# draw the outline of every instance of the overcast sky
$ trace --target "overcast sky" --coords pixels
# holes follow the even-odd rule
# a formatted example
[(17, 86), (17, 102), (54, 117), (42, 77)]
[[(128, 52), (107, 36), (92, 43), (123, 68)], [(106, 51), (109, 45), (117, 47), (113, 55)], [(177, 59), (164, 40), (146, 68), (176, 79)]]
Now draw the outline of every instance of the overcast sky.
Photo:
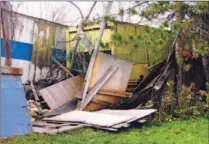
[[(37, 17), (49, 20), (51, 21), (54, 13), (55, 14), (56, 13), (55, 21), (69, 26), (78, 24), (80, 15), (78, 11), (71, 3), (67, 2), (49, 2), (45, 1), (43, 2), (33, 1), (31, 2), (12, 2), (13, 5), (17, 12)], [(122, 7), (126, 9), (133, 6), (135, 2), (113, 2), (112, 8), (111, 9), (111, 13), (117, 13), (119, 12), (119, 8)], [(91, 18), (103, 15), (107, 2), (97, 2), (97, 3), (91, 15)], [(90, 2), (73, 2), (77, 5), (78, 5), (85, 17), (89, 11), (93, 3), (94, 2), (88, 1)], [(138, 16), (131, 16), (130, 22), (137, 23), (141, 18), (141, 17), (137, 15)], [(140, 24), (149, 24), (149, 22), (148, 21), (143, 19)], [(124, 17), (124, 21), (129, 21), (128, 16), (129, 15), (125, 15)], [(152, 23), (152, 26), (158, 26), (159, 24), (160, 23), (155, 21), (155, 23)], [(16, 8), (18, 4), (20, 4), (18, 8)]]

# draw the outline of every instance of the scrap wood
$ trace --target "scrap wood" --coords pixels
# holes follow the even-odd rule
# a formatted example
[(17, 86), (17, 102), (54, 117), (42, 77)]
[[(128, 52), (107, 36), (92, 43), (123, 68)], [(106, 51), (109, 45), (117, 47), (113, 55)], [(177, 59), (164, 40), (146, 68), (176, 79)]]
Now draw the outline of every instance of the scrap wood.
[(92, 89), (90, 90), (86, 96), (87, 97), (82, 97), (83, 99), (82, 98), (80, 109), (82, 110), (91, 100), (99, 90), (104, 84), (114, 73), (118, 68), (117, 63), (118, 65), (118, 61), (116, 61), (116, 63), (110, 66), (103, 76), (102, 76)]
[(156, 110), (154, 109), (141, 109), (133, 110), (135, 109), (129, 110), (113, 110), (106, 109), (98, 111), (98, 113), (110, 114), (114, 115), (119, 116), (123, 115), (124, 116), (130, 117), (130, 120), (126, 121), (126, 123), (130, 123), (137, 120), (145, 117), (151, 114), (156, 112)]
[(156, 112), (157, 111), (153, 109), (141, 110), (113, 110), (105, 109), (107, 110), (103, 110), (95, 112), (89, 112), (81, 111), (75, 110), (77, 111), (70, 112), (57, 116), (50, 118), (46, 118), (43, 120), (50, 122), (55, 121), (65, 123), (65, 122), (68, 123), (74, 122), (72, 123), (78, 123), (94, 127), (107, 128), (111, 128), (116, 129), (124, 127), (129, 127), (130, 125), (129, 123), (143, 119), (148, 116)]
[(157, 90), (161, 89), (163, 85), (167, 79), (167, 78), (169, 75), (171, 71), (170, 67), (171, 65), (171, 63), (169, 64), (168, 65), (165, 69), (165, 70), (161, 76), (157, 81), (155, 84), (154, 89)]
[[(113, 64), (117, 61), (119, 62), (118, 67), (119, 67), (118, 69), (107, 81), (99, 90), (110, 91), (116, 91), (125, 92), (131, 72), (131, 70), (133, 65), (134, 64), (123, 60), (118, 59), (113, 56), (100, 52), (99, 52), (97, 56), (93, 70), (92, 75), (88, 89), (89, 91), (90, 87), (92, 89), (98, 81), (102, 78), (105, 73), (111, 66)], [(93, 96), (93, 97), (97, 97), (97, 94)], [(84, 99), (86, 98), (83, 98), (81, 95), (82, 99)]]
[(38, 133), (54, 134), (55, 134), (63, 132), (70, 130), (72, 130), (83, 127), (83, 125), (76, 125), (74, 126), (63, 126), (59, 128), (52, 128), (38, 127), (33, 127), (33, 132)]
[(39, 101), (39, 97), (35, 88), (32, 81), (30, 81), (31, 85), (31, 87), (34, 97), (36, 101)]
[(42, 120), (48, 121), (53, 120), (53, 121), (68, 122), (78, 122), (88, 124), (99, 126), (108, 127), (122, 123), (130, 119), (130, 117), (122, 116), (123, 115), (117, 116), (109, 114), (105, 114), (96, 112), (89, 112), (76, 110), (71, 112), (65, 113), (61, 115), (50, 118), (46, 118)]
[(152, 71), (149, 72), (149, 73), (142, 81), (134, 90), (133, 93), (137, 93), (141, 91), (143, 89), (157, 76), (161, 73), (162, 73), (163, 70), (165, 66), (166, 62), (166, 60), (163, 61), (153, 67)]
[(99, 90), (98, 93), (99, 94), (112, 96), (121, 97), (128, 97), (128, 98), (133, 96), (133, 93), (128, 92), (114, 91), (109, 91), (105, 90), (107, 91), (101, 90)]
[(64, 126), (69, 126), (70, 124), (69, 123), (65, 123), (59, 124), (61, 123), (57, 124), (59, 123), (52, 123), (38, 122), (34, 122), (33, 121), (32, 126), (37, 127), (41, 127), (54, 128), (58, 128)]
[(94, 102), (91, 102), (82, 110), (87, 111), (92, 111), (99, 110), (107, 107), (105, 106)]
[(75, 110), (77, 105), (78, 100), (79, 99), (75, 98), (71, 100), (61, 106), (54, 110), (45, 114), (45, 117), (48, 117), (57, 115), (71, 111)]
[[(111, 8), (113, 2), (108, 2), (108, 4), (103, 18), (101, 26), (99, 33), (99, 35), (95, 45), (94, 50), (92, 54), (88, 68), (85, 79), (84, 84), (84, 89), (82, 94), (83, 94), (82, 98), (85, 99), (87, 94), (87, 91), (89, 86), (90, 80), (94, 65), (98, 51), (99, 45), (103, 35), (104, 30), (106, 26), (107, 19), (104, 17), (108, 15)], [(81, 104), (82, 108), (81, 106), (82, 110), (85, 106), (84, 107), (85, 103), (82, 102)]]
[(106, 105), (114, 104), (118, 104), (119, 103), (121, 99), (119, 97), (115, 97), (107, 95), (104, 95), (98, 94), (90, 101), (95, 102), (101, 104), (105, 104), (103, 105), (108, 104)]
[(40, 90), (40, 92), (43, 98), (46, 102), (52, 111), (53, 110), (54, 110), (65, 104), (67, 102), (75, 98), (78, 93), (80, 93), (80, 91), (82, 87), (83, 81), (83, 77), (81, 76), (76, 76), (71, 78), (70, 78), (55, 84), (48, 87)]
[(67, 69), (58, 61), (52, 56), (52, 60), (61, 68), (66, 72), (72, 77), (74, 77), (74, 75)]

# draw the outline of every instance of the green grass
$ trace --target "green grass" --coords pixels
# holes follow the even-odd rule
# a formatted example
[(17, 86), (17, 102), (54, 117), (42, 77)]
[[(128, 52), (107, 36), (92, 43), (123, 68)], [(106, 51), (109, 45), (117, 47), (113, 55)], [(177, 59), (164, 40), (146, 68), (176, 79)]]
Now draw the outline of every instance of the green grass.
[(11, 139), (7, 139), (2, 143), (7, 144), (208, 144), (208, 119), (197, 119), (199, 120), (179, 121), (175, 121), (167, 123), (155, 123), (141, 127), (136, 127), (125, 130), (118, 132), (110, 132), (88, 128), (83, 128), (55, 135), (39, 134), (32, 134), (24, 136), (18, 136)]

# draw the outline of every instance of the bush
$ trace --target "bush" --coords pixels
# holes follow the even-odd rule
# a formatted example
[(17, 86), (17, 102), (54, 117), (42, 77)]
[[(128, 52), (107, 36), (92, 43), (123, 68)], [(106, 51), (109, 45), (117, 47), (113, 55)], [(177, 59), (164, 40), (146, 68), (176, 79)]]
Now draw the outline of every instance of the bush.
[(182, 85), (181, 90), (178, 96), (175, 95), (173, 91), (173, 82), (167, 82), (166, 92), (161, 101), (161, 105), (159, 109), (159, 113), (156, 115), (155, 120), (158, 121), (171, 121), (177, 119), (183, 120), (194, 119), (198, 117), (204, 116), (205, 113), (206, 113), (205, 117), (208, 117), (209, 119), (209, 110), (208, 112), (209, 104), (209, 93), (206, 92), (201, 90), (202, 91), (197, 91), (194, 84), (192, 84), (188, 87), (184, 85)]

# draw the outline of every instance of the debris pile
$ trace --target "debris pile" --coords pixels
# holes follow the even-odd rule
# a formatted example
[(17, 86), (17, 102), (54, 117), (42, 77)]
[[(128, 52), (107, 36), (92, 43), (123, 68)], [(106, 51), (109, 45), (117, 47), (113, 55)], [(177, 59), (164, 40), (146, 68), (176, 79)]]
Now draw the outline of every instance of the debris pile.
[[(131, 83), (133, 88), (138, 83), (134, 81), (129, 81), (129, 79), (132, 67), (133, 64), (124, 60), (121, 60), (107, 54), (99, 52), (95, 59), (95, 63), (92, 67), (92, 75), (89, 80), (88, 85), (85, 80), (86, 76), (85, 77), (80, 75), (72, 77), (47, 87), (40, 89), (38, 93), (35, 88), (31, 83), (31, 89), (35, 100), (28, 100), (28, 105), (31, 116), (33, 119), (33, 132), (53, 134), (61, 132), (68, 130), (82, 127), (86, 126), (91, 127), (112, 131), (117, 131), (122, 128), (127, 128), (133, 123), (142, 123), (146, 122), (149, 116), (157, 111), (154, 109), (147, 109), (117, 110), (113, 110), (111, 107), (117, 106), (124, 101), (130, 99), (133, 95), (133, 93), (127, 91), (128, 84)], [(50, 109), (43, 109), (43, 103), (45, 102)], [(84, 94), (85, 88), (87, 88), (86, 94)], [(36, 94), (39, 98), (35, 98)], [(87, 112), (89, 111), (95, 111), (93, 112)]]
[(89, 112), (77, 110), (70, 112), (64, 113), (60, 115), (49, 118), (43, 118), (44, 122), (37, 122), (33, 123), (34, 132), (40, 133), (44, 133), (53, 134), (61, 132), (72, 129), (79, 128), (84, 126), (97, 128), (106, 130), (111, 131), (117, 131), (122, 128), (126, 128), (130, 126), (132, 122), (142, 123), (146, 122), (148, 120), (148, 116), (157, 111), (153, 109), (145, 110), (115, 110), (105, 109), (95, 112)]
[(31, 121), (33, 122), (36, 120), (34, 119), (39, 119), (40, 118), (46, 113), (50, 112), (50, 110), (46, 109), (42, 109), (41, 104), (40, 103), (33, 100), (29, 100), (27, 101), (28, 109), (29, 113), (31, 117)]

